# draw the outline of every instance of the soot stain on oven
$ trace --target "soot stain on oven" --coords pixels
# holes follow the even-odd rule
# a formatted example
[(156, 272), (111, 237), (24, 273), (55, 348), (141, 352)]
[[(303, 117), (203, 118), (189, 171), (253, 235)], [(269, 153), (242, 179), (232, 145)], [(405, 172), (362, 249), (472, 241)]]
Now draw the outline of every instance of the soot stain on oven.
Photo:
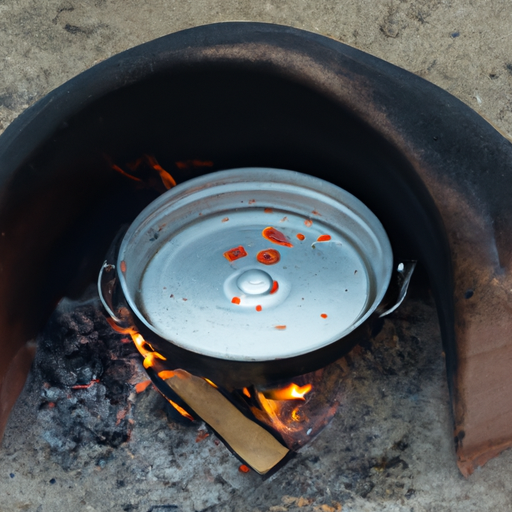
[[(146, 378), (132, 344), (122, 341), (125, 336), (111, 331), (96, 300), (78, 304), (62, 304), (39, 339), (39, 352), (31, 377), (10, 419), (0, 454), (0, 464), (10, 476), (7, 480), (11, 497), (6, 505), (17, 503), (13, 486), (35, 482), (41, 494), (33, 493), (33, 499), (42, 503), (46, 487), (59, 488), (82, 509), (85, 503), (97, 510), (127, 510), (144, 512), (166, 506), (180, 511), (281, 510), (287, 512), (321, 510), (336, 511), (359, 502), (393, 502), (412, 507), (422, 495), (415, 482), (422, 467), (420, 448), (431, 435), (431, 422), (442, 422), (444, 418), (434, 418), (424, 403), (434, 394), (448, 394), (445, 388), (436, 391), (444, 373), (438, 329), (431, 300), (413, 287), (408, 298), (392, 318), (385, 319), (381, 330), (337, 363), (342, 369), (342, 402), (332, 422), (317, 438), (299, 450), (296, 457), (265, 482), (253, 471), (246, 473), (239, 469), (240, 464), (202, 422), (193, 422), (174, 416), (173, 408), (150, 386), (136, 394), (135, 384)], [(82, 365), (90, 351), (100, 352), (89, 358), (90, 366)], [(437, 446), (433, 448), (449, 452), (449, 448)]]

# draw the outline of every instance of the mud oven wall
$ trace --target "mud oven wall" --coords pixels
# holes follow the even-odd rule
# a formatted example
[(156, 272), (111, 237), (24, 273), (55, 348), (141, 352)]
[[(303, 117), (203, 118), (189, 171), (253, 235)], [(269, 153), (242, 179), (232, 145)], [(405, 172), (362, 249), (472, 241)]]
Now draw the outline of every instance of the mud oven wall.
[(227, 23), (196, 28), (153, 41), (107, 60), (60, 87), (21, 115), (0, 138), (0, 325), (0, 434), (32, 360), (26, 341), (33, 339), (62, 295), (77, 295), (94, 277), (110, 242), (120, 225), (131, 220), (155, 196), (112, 170), (111, 163), (122, 165), (145, 154), (152, 155), (181, 182), (199, 173), (175, 168), (174, 162), (198, 158), (214, 162), (207, 171), (249, 166), (284, 168), (316, 175), (352, 192), (376, 213), (389, 233), (396, 256), (418, 259), (428, 273), (440, 320), (452, 397), (459, 468), (466, 474), (512, 444), (512, 373), (507, 369), (512, 359), (512, 296), (511, 251), (512, 207), (510, 202), (512, 145), (468, 107), (430, 83), (378, 59), (324, 37), (281, 26), (251, 23)]

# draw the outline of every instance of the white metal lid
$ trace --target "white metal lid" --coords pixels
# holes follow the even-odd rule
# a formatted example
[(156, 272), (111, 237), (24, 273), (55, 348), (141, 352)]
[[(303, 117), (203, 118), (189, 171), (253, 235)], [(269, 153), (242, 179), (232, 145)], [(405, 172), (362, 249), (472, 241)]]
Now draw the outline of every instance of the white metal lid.
[(247, 168), (213, 173), (181, 184), (162, 195), (140, 214), (126, 233), (119, 252), (120, 283), (128, 303), (140, 320), (161, 337), (187, 350), (223, 359), (242, 361), (262, 361), (296, 356), (314, 351), (342, 338), (366, 320), (381, 301), (389, 283), (392, 267), (391, 247), (382, 225), (369, 209), (351, 194), (330, 183), (305, 174), (277, 169)]

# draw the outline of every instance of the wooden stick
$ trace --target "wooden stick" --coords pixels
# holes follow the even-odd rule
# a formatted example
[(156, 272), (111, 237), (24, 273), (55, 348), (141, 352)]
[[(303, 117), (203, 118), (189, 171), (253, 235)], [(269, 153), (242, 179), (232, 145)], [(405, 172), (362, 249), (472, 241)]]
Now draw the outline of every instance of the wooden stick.
[(289, 450), (278, 441), (266, 430), (246, 417), (216, 389), (201, 378), (194, 376), (183, 370), (176, 370), (172, 376), (165, 380), (166, 384), (204, 421), (251, 467), (260, 474), (265, 474), (277, 464), (288, 454)]

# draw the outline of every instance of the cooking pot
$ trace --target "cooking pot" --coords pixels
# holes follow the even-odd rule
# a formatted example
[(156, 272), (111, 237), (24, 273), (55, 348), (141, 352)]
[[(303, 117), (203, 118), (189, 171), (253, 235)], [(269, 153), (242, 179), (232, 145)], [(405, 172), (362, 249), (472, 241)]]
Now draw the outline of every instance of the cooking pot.
[(393, 311), (404, 298), (415, 262), (397, 265), (397, 285), (390, 286), (394, 265), (392, 249), (384, 228), (374, 214), (354, 196), (333, 184), (312, 176), (287, 170), (262, 168), (243, 168), (212, 173), (187, 181), (164, 193), (143, 210), (120, 239), (100, 271), (98, 286), (103, 304), (114, 320), (125, 327), (131, 323), (165, 360), (169, 369), (181, 368), (230, 389), (282, 380), (318, 369), (344, 355), (363, 337), (368, 337), (373, 319)]

